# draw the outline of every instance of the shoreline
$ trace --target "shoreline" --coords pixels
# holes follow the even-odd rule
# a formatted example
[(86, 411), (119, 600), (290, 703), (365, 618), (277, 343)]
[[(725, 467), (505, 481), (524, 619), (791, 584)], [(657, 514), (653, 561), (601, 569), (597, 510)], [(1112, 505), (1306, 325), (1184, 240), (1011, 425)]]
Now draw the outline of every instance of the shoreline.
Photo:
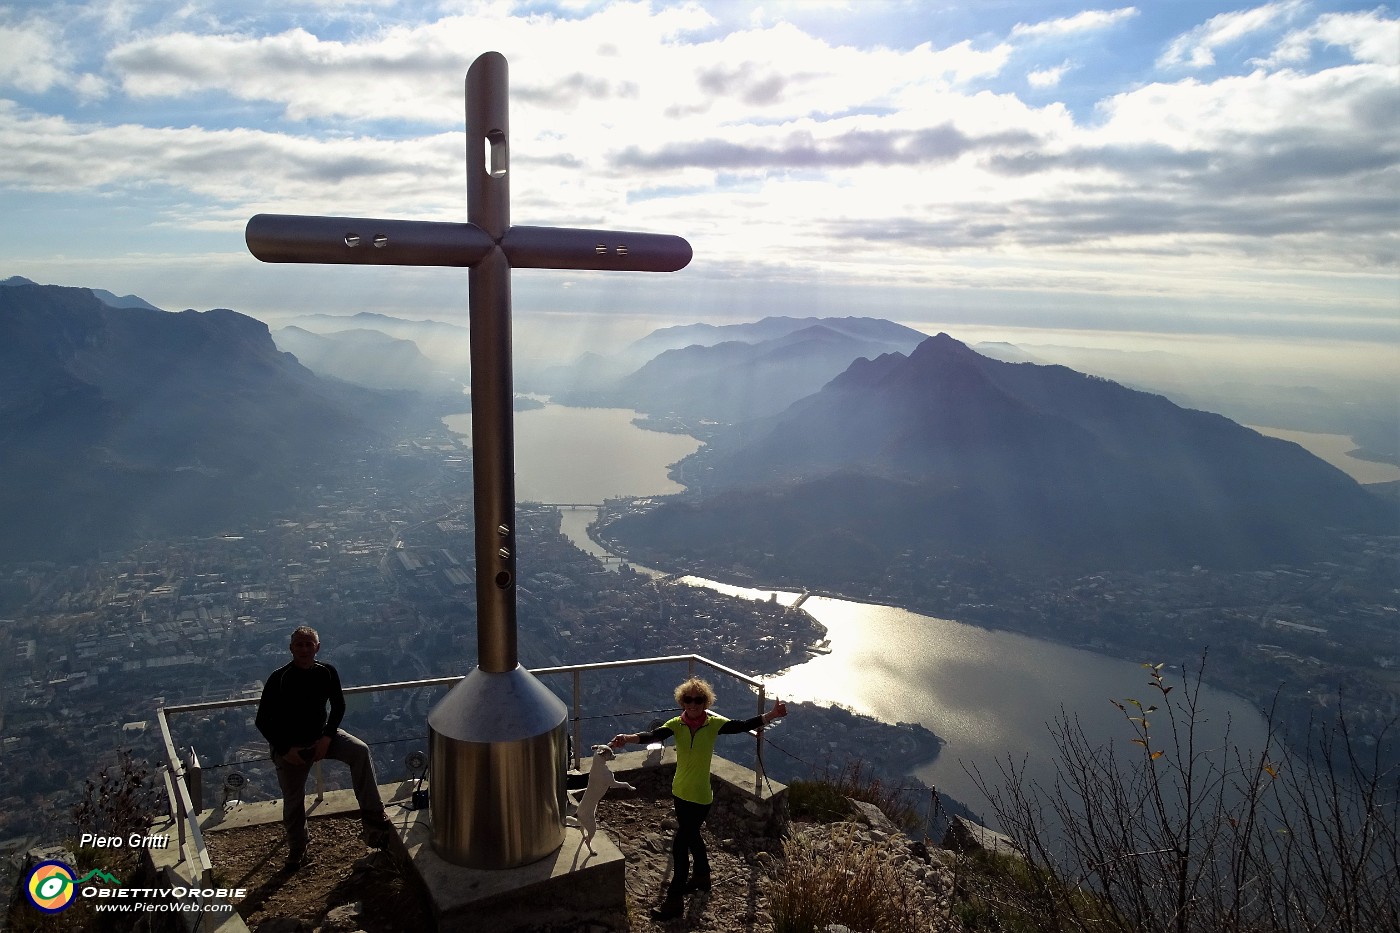
[[(1050, 633), (1034, 632), (1018, 627), (952, 617), (932, 613), (917, 605), (873, 596), (859, 596), (826, 589), (807, 588), (793, 585), (769, 585), (723, 573), (702, 573), (691, 570), (670, 570), (649, 564), (641, 565), (644, 570), (663, 575), (668, 580), (677, 581), (683, 577), (693, 577), (736, 588), (785, 593), (805, 594), (853, 603), (899, 610), (918, 616), (967, 626), (989, 632), (1011, 634), (1097, 655), (1104, 658), (1131, 664), (1148, 663), (1141, 657), (1133, 657), (1083, 643), (1052, 637)], [(1213, 678), (1208, 667), (1202, 682), (1248, 704), (1267, 719), (1268, 709), (1256, 699), (1240, 691), (1231, 683)], [(633, 557), (616, 552), (607, 540), (600, 540), (590, 529), (587, 536), (599, 547), (628, 565), (634, 565)], [(1165, 662), (1166, 669), (1185, 672), (1189, 669), (1185, 663)], [(813, 621), (826, 633), (826, 626), (814, 617)], [(815, 648), (820, 642), (805, 647)]]

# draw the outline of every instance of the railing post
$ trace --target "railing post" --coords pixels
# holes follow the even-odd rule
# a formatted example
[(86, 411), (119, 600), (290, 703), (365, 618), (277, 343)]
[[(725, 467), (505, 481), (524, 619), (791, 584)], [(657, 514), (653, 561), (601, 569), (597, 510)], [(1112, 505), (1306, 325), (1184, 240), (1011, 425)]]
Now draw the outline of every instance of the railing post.
[[(193, 870), (199, 871), (201, 882), (207, 885), (213, 883), (212, 865), (198, 822), (198, 811), (191, 812), (192, 806), (188, 787), (178, 772), (180, 768), (180, 758), (172, 738), (166, 708), (157, 708), (156, 716), (164, 744), (167, 767), (166, 784), (168, 792), (172, 794), (176, 802), (174, 809), (179, 816), (181, 843), (181, 861), (190, 856)], [(189, 850), (185, 848), (185, 831), (188, 827)]]
[(194, 811), (199, 814), (204, 808), (203, 804), (202, 781), (203, 774), (195, 748), (191, 745), (186, 762), (186, 783), (191, 799)]
[[(755, 775), (755, 794), (761, 798), (762, 783), (764, 774), (763, 757), (763, 748), (765, 724), (760, 722), (756, 740)], [(764, 714), (766, 703), (766, 686), (760, 682), (758, 689), (758, 713), (760, 717)]]
[(178, 829), (178, 842), (182, 856), (185, 852), (186, 834), (185, 828), (186, 824), (185, 815), (183, 811), (182, 799), (175, 789), (174, 781), (178, 779), (168, 765), (163, 769), (163, 776), (173, 821)]
[(320, 802), (324, 800), (325, 792), (325, 784), (322, 760), (318, 760), (314, 763), (316, 794), (316, 802)]
[(575, 670), (572, 676), (573, 699), (572, 708), (573, 762), (573, 770), (579, 770), (581, 762), (581, 671)]

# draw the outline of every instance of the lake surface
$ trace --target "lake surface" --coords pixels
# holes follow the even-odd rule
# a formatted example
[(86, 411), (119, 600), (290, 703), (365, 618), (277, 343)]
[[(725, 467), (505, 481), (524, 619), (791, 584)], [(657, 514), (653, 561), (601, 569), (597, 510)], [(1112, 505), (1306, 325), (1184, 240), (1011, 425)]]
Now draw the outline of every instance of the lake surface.
[(1392, 464), (1359, 459), (1350, 455), (1358, 446), (1350, 436), (1297, 431), (1250, 425), (1251, 429), (1267, 436), (1278, 438), (1296, 443), (1323, 460), (1342, 470), (1358, 482), (1366, 484), (1388, 482), (1400, 480), (1400, 468)]
[[(989, 778), (996, 777), (996, 764), (1010, 754), (1018, 766), (1026, 755), (1028, 773), (1043, 781), (1052, 776), (1047, 764), (1055, 748), (1046, 725), (1063, 711), (1078, 718), (1087, 734), (1127, 746), (1133, 736), (1122, 714), (1109, 701), (1136, 697), (1146, 705), (1161, 700), (1142, 665), (1009, 632), (994, 631), (896, 608), (812, 595), (802, 607), (827, 628), (832, 651), (766, 680), (769, 695), (839, 704), (888, 722), (919, 722), (947, 741), (941, 756), (911, 772), (927, 783), (981, 811), (983, 798), (965, 767), (977, 766)], [(1263, 719), (1245, 699), (1208, 687), (1201, 690), (1201, 707), (1207, 711), (1202, 748), (1220, 744), (1228, 724), (1232, 745), (1261, 749), (1266, 735)], [(769, 591), (723, 586), (688, 576), (682, 582), (709, 586), (747, 598), (768, 599)], [(779, 601), (790, 605), (796, 594), (780, 594)]]
[[(631, 423), (638, 413), (621, 409), (575, 408), (547, 404), (544, 408), (515, 413), (515, 456), (517, 500), (556, 503), (601, 503), (605, 498), (679, 493), (684, 488), (667, 478), (667, 467), (698, 449), (701, 442), (689, 436), (641, 430)], [(450, 431), (471, 438), (470, 413), (445, 416), (444, 420)]]
[[(803, 606), (828, 629), (831, 651), (766, 680), (770, 695), (842, 705), (884, 720), (921, 723), (948, 741), (940, 758), (913, 771), (919, 778), (983, 812), (985, 803), (964, 768), (978, 766), (989, 778), (1009, 752), (1019, 764), (1025, 755), (1028, 775), (1046, 782), (1052, 775), (1049, 763), (1055, 747), (1045, 725), (1062, 711), (1079, 718), (1088, 734), (1126, 744), (1132, 736), (1111, 699), (1137, 698), (1148, 704), (1155, 699), (1141, 665), (1013, 633), (995, 631), (884, 606), (814, 595)], [(632, 424), (633, 412), (614, 409), (573, 409), (554, 406), (516, 414), (518, 498), (549, 502), (597, 502), (615, 495), (645, 496), (680, 491), (666, 476), (666, 466), (700, 446), (693, 438), (644, 431)], [(1261, 747), (1265, 736), (1263, 718), (1244, 700), (1219, 690), (1202, 690), (1210, 733), (1219, 737), (1230, 720), (1232, 742), (1246, 749)], [(564, 532), (589, 552), (602, 553), (586, 536), (585, 526), (596, 517), (592, 510), (563, 511)], [(733, 587), (689, 576), (684, 581), (748, 598), (768, 599), (770, 591)], [(467, 416), (452, 416), (444, 420), (459, 434), (467, 431), (454, 425)], [(790, 605), (799, 594), (779, 593), (779, 601)], [(1142, 658), (1153, 662), (1190, 659)]]

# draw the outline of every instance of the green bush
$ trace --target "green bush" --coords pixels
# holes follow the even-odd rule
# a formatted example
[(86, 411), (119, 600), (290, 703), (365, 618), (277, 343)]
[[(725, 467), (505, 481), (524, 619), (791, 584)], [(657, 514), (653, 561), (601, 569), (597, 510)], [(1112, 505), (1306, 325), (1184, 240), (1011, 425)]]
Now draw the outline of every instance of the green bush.
[(818, 770), (814, 779), (789, 783), (789, 806), (793, 815), (827, 822), (845, 819), (852, 811), (848, 798), (872, 804), (880, 809), (898, 826), (908, 832), (922, 826), (923, 819), (913, 801), (916, 793), (911, 787), (901, 784), (890, 785), (872, 773), (862, 760), (849, 760), (839, 769), (828, 766)]
[[(1068, 889), (1057, 876), (1016, 856), (986, 851), (978, 851), (959, 857), (955, 864), (952, 914), (967, 933), (1048, 933), (1077, 928), (1071, 922), (1071, 916), (1110, 929), (1116, 928), (1110, 921), (1112, 915), (1108, 906), (1086, 891)], [(1075, 905), (1071, 912), (1065, 912), (1061, 905), (1067, 902)]]

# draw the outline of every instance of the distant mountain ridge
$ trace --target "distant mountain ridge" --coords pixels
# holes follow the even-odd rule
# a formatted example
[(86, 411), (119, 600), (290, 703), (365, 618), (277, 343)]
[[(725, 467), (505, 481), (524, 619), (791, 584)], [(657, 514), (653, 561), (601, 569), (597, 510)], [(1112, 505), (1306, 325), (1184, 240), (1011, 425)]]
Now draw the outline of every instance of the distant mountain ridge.
[(1188, 353), (1157, 350), (1126, 350), (1054, 344), (997, 344), (977, 344), (978, 353), (1011, 362), (1032, 362), (1063, 365), (1082, 372), (1096, 374), (1137, 389), (1164, 395), (1183, 407), (1219, 412), (1242, 424), (1256, 424), (1308, 432), (1347, 435), (1371, 455), (1367, 458), (1400, 464), (1400, 423), (1395, 416), (1395, 401), (1400, 382), (1393, 371), (1387, 378), (1363, 367), (1346, 373), (1301, 369), (1283, 362), (1257, 358), (1239, 368), (1221, 368)]
[(753, 343), (731, 341), (664, 351), (640, 369), (619, 382), (616, 392), (621, 403), (653, 414), (674, 412), (686, 417), (737, 423), (776, 413), (818, 389), (858, 358), (879, 355), (912, 344), (909, 336), (897, 341), (863, 339), (822, 324), (812, 325)]
[(294, 355), (301, 363), (316, 373), (373, 388), (461, 395), (462, 384), (439, 371), (429, 359), (421, 353), (416, 342), (390, 336), (377, 330), (355, 329), (318, 334), (296, 326), (279, 328), (272, 336), (279, 348)]
[[(571, 377), (574, 390), (555, 388), (562, 403), (627, 407), (656, 416), (673, 415), (691, 421), (738, 422), (773, 414), (818, 389), (857, 358), (913, 349), (927, 335), (903, 325), (872, 318), (807, 318), (771, 317), (754, 323), (717, 326), (705, 324), (660, 329), (636, 342), (612, 360), (591, 356), (580, 362), (572, 374), (561, 376), (566, 387)], [(623, 376), (619, 372), (632, 364), (638, 367)]]
[(350, 315), (321, 313), (301, 314), (284, 322), (305, 332), (327, 337), (354, 332), (375, 332), (396, 339), (416, 344), (418, 351), (438, 369), (463, 382), (469, 381), (470, 333), (468, 326), (433, 320), (412, 320), (371, 312), (361, 311)]
[(672, 504), (612, 526), (622, 540), (666, 553), (722, 552), (727, 529), (743, 528), (747, 547), (776, 561), (805, 559), (822, 565), (861, 563), (872, 569), (901, 552), (984, 554), (1001, 561), (1082, 567), (1214, 565), (1255, 566), (1322, 555), (1336, 534), (1349, 530), (1394, 531), (1395, 518), (1353, 480), (1296, 445), (1260, 435), (1221, 416), (1180, 408), (1163, 398), (1061, 367), (1006, 363), (985, 357), (943, 333), (924, 341), (910, 354), (858, 360), (825, 387), (782, 412), (722, 434), (679, 466), (681, 476), (703, 477), (704, 502)]
[(0, 475), (0, 526), (7, 528), (7, 555), (89, 553), (117, 530), (207, 530), (222, 521), (242, 521), (294, 499), (298, 487), (347, 448), (379, 436), (390, 407), (372, 393), (326, 382), (275, 347), (265, 324), (231, 310), (166, 312), (143, 306), (112, 307), (89, 289), (16, 283), (0, 289)]
[[(106, 289), (94, 288), (89, 290), (103, 303), (110, 307), (121, 308), (144, 308), (150, 310), (162, 310), (154, 305), (135, 295), (118, 296)], [(12, 276), (0, 281), (0, 287), (20, 285), (35, 285), (39, 284), (21, 276)]]
[(928, 335), (906, 326), (878, 318), (848, 316), (840, 318), (769, 316), (756, 321), (719, 325), (700, 323), (660, 328), (633, 343), (627, 352), (649, 359), (667, 350), (695, 346), (710, 346), (727, 342), (757, 343), (778, 339), (815, 326), (861, 341), (894, 344), (907, 343), (912, 337), (916, 343)]

